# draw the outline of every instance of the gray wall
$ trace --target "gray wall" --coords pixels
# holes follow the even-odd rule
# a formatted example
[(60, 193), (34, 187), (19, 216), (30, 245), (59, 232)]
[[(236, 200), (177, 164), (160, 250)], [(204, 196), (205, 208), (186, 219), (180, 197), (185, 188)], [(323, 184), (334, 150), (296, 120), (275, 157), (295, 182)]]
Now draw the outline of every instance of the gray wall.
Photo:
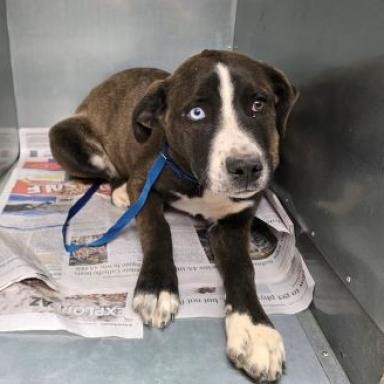
[[(313, 235), (313, 241), (347, 287), (380, 329), (384, 332), (384, 307), (383, 303), (384, 281), (384, 193), (384, 2), (379, 0), (364, 1), (354, 0), (294, 0), (282, 2), (267, 0), (239, 0), (234, 46), (241, 51), (274, 64), (285, 70), (301, 91), (301, 96), (290, 121), (288, 133), (283, 145), (283, 156), (277, 179), (280, 188), (289, 195), (299, 221), (307, 231)], [(337, 293), (328, 288), (329, 306), (317, 302), (315, 296), (315, 308), (329, 323), (327, 336), (331, 339), (336, 350), (342, 351), (343, 361), (353, 383), (377, 383), (384, 359), (383, 338), (374, 340), (366, 322), (365, 332), (357, 332), (365, 327), (353, 327), (353, 323), (361, 324), (361, 317), (337, 301)], [(343, 321), (348, 321), (348, 327), (340, 327)]]
[(236, 22), (236, 28), (234, 46), (241, 51), (274, 64), (285, 70), (293, 81), (300, 84), (308, 82), (314, 76), (326, 69), (341, 65), (348, 65), (353, 62), (375, 56), (383, 52), (384, 20), (382, 0), (371, 0), (367, 1), (357, 0), (291, 0), (287, 1), (267, 0), (239, 0)]
[(5, 0), (0, 0), (0, 85), (0, 169), (0, 177), (16, 158), (18, 154), (18, 144), (17, 121), (16, 109), (14, 96), (10, 58), (6, 14), (6, 9)]
[(110, 0), (8, 0), (7, 9), (12, 61), (20, 126), (48, 126), (71, 113), (75, 107), (93, 86), (115, 72), (133, 66), (156, 66), (170, 70), (187, 57), (207, 47), (224, 49), (230, 47), (232, 42), (236, 2), (232, 0), (133, 0), (126, 1)]

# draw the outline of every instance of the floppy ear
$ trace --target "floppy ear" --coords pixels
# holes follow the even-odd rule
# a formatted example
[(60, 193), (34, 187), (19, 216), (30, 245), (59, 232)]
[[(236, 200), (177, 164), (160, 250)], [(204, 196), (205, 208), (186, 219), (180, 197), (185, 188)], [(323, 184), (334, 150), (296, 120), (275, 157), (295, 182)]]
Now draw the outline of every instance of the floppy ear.
[(276, 97), (276, 126), (281, 137), (285, 135), (287, 121), (292, 108), (299, 97), (299, 93), (294, 86), (290, 83), (288, 79), (284, 73), (270, 66), (264, 64), (265, 70), (271, 81)]
[(135, 138), (138, 142), (142, 143), (148, 140), (151, 135), (153, 129), (161, 125), (160, 116), (165, 110), (166, 106), (166, 86), (164, 81), (159, 81), (150, 86), (147, 92), (134, 109), (132, 116), (132, 125)]

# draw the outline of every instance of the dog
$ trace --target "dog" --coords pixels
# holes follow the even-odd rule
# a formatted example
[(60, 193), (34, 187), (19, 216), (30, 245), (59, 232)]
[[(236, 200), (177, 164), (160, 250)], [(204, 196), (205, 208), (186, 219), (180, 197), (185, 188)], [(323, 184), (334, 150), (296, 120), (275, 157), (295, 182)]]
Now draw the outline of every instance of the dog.
[(249, 244), (250, 226), (263, 191), (269, 184), (279, 161), (279, 142), (285, 131), (288, 117), (297, 97), (297, 91), (282, 72), (265, 63), (256, 61), (242, 54), (228, 51), (205, 50), (186, 61), (172, 74), (159, 69), (149, 68), (129, 69), (114, 75), (92, 90), (72, 116), (54, 125), (50, 131), (50, 143), (53, 156), (70, 175), (83, 178), (100, 178), (110, 181), (112, 188), (112, 203), (123, 208), (136, 200), (146, 179), (147, 171), (166, 142), (168, 146), (168, 154), (182, 169), (195, 177), (198, 183), (179, 178), (168, 167), (163, 171), (150, 193), (148, 200), (136, 219), (144, 257), (133, 297), (133, 307), (146, 325), (163, 328), (173, 320), (179, 307), (178, 280), (173, 259), (170, 228), (164, 217), (164, 207), (169, 206), (194, 216), (199, 215), (209, 223), (209, 240), (217, 266), (222, 276), (226, 293), (225, 322), (227, 341), (227, 355), (236, 367), (242, 369), (253, 379), (265, 382), (279, 380), (286, 360), (282, 338), (264, 311), (256, 294), (253, 266), (249, 256)]

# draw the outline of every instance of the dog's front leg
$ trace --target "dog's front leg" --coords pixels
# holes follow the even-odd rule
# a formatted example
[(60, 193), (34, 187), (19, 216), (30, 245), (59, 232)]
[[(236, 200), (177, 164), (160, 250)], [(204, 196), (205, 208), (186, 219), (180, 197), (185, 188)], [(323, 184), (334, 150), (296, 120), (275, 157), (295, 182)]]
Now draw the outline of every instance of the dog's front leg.
[(273, 325), (264, 311), (257, 297), (254, 280), (254, 270), (249, 254), (249, 238), (250, 228), (253, 212), (246, 211), (219, 221), (209, 232), (210, 241), (217, 265), (222, 275), (226, 292), (226, 313), (227, 353), (229, 358), (237, 368), (243, 369), (253, 378), (262, 382), (274, 381), (280, 378), (284, 366), (285, 356), (283, 341), (278, 331), (274, 329)]
[[(165, 327), (175, 316), (179, 307), (178, 284), (176, 270), (173, 260), (171, 234), (169, 225), (165, 219), (163, 211), (163, 202), (156, 192), (152, 191), (149, 196), (147, 201), (136, 219), (137, 226), (143, 251), (143, 262), (136, 286), (133, 301), (133, 308), (140, 315), (143, 320), (144, 324), (161, 328)], [(133, 193), (134, 200), (136, 198), (135, 193)]]

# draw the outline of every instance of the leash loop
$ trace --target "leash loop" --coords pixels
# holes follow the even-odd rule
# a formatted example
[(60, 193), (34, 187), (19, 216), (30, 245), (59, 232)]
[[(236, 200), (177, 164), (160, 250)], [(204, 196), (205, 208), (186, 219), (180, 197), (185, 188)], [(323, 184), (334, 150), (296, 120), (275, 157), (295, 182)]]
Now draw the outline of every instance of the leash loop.
[(173, 160), (168, 157), (167, 152), (168, 146), (165, 144), (162, 150), (157, 157), (148, 172), (146, 180), (144, 185), (137, 200), (130, 205), (127, 209), (111, 227), (103, 234), (98, 238), (88, 243), (67, 243), (67, 234), (70, 221), (88, 202), (98, 189), (102, 182), (98, 180), (93, 183), (84, 194), (69, 210), (65, 221), (62, 227), (62, 232), (64, 247), (67, 252), (72, 253), (84, 247), (98, 247), (106, 244), (116, 238), (118, 235), (131, 220), (138, 215), (146, 202), (153, 185), (159, 177), (165, 166), (167, 166), (179, 177), (198, 184), (197, 179), (183, 171)]

